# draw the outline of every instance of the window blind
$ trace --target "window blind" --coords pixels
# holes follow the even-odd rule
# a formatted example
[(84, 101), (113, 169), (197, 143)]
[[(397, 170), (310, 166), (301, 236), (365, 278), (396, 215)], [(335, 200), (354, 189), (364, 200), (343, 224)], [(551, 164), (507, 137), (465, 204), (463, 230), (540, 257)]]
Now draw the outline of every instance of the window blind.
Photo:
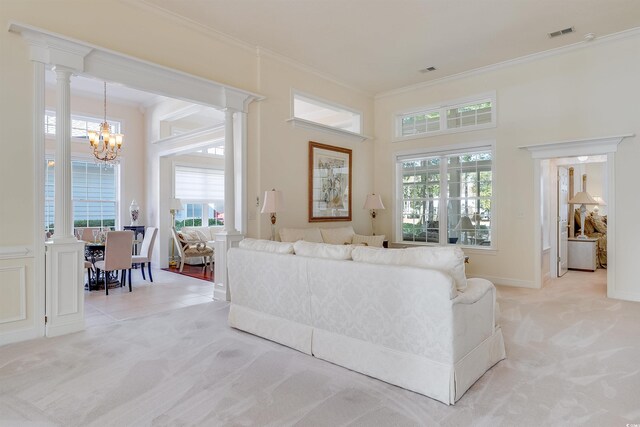
[(224, 201), (224, 171), (216, 169), (191, 167), (185, 166), (176, 166), (175, 171), (175, 197), (182, 200), (207, 202)]

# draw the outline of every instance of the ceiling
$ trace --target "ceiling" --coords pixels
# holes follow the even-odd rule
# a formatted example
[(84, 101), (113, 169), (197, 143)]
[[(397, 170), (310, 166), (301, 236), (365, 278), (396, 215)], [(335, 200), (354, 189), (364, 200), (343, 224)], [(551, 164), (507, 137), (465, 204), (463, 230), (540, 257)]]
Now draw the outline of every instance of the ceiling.
[[(146, 4), (234, 38), (255, 47), (261, 47), (295, 60), (344, 83), (373, 94), (444, 77), (571, 44), (586, 43), (585, 34), (594, 33), (597, 38), (640, 26), (640, 1), (633, 0), (141, 0)], [(548, 32), (574, 27), (574, 33), (550, 39)], [(421, 73), (417, 71), (432, 66), (437, 67), (436, 71)]]

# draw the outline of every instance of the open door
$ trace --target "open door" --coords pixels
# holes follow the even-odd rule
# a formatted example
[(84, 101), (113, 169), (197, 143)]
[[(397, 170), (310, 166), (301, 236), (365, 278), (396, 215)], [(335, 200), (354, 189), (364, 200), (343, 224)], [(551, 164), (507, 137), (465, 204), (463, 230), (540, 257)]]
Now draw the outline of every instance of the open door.
[(557, 190), (558, 198), (558, 216), (557, 214), (558, 222), (558, 246), (558, 277), (564, 276), (568, 269), (568, 236), (569, 232), (568, 223), (568, 194), (569, 186), (568, 169), (559, 166), (557, 179), (558, 191)]

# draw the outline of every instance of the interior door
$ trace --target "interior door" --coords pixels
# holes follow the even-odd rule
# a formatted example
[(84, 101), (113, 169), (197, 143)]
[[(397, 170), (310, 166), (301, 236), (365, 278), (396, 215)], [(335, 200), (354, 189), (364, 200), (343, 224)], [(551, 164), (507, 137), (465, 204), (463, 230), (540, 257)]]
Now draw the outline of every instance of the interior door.
[(564, 276), (568, 269), (568, 235), (569, 231), (568, 226), (568, 211), (569, 207), (568, 202), (568, 189), (569, 185), (568, 170), (563, 167), (558, 167), (558, 178), (557, 176), (558, 190), (557, 192), (558, 196), (558, 216), (557, 214), (558, 222), (558, 246), (558, 277)]

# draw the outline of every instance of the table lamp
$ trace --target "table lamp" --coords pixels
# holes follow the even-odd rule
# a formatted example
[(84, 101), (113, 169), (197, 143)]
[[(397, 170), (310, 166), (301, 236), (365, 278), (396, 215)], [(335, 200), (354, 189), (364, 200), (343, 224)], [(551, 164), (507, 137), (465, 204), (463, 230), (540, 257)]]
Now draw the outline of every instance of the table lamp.
[(585, 225), (586, 205), (596, 205), (600, 204), (590, 195), (585, 191), (581, 191), (576, 194), (572, 199), (567, 202), (570, 204), (580, 204), (581, 234), (576, 238), (581, 239), (586, 239), (587, 237), (584, 233)]
[(271, 221), (271, 240), (275, 240), (276, 213), (284, 211), (284, 203), (282, 191), (273, 189), (270, 191), (265, 191), (264, 196), (264, 200), (262, 208), (260, 213), (269, 213)]
[(370, 210), (371, 219), (372, 225), (372, 234), (375, 235), (375, 225), (374, 227), (375, 222), (376, 214), (377, 216), (376, 210), (380, 209), (383, 210), (385, 209), (380, 195), (372, 194), (368, 194), (363, 209), (367, 209)]

